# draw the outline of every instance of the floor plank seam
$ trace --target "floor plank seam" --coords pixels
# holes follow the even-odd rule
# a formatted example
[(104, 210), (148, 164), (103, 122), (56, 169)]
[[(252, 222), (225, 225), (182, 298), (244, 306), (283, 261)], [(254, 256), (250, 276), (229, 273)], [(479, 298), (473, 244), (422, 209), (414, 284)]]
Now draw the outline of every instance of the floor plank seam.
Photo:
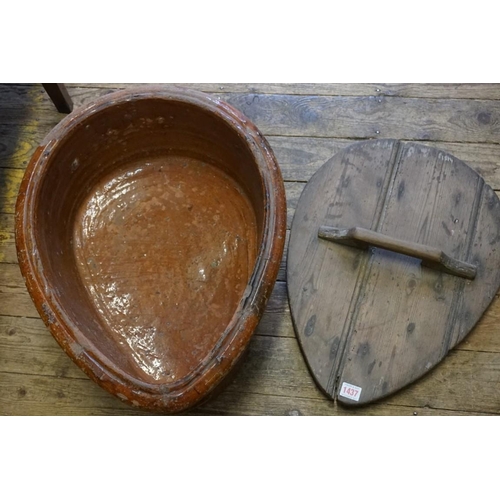
[(500, 410), (499, 412), (495, 412), (484, 410), (477, 410), (479, 411), (472, 410), (452, 409), (448, 408), (436, 407), (430, 405), (418, 406), (413, 406), (401, 404), (397, 404), (386, 402), (385, 404), (389, 406), (413, 408), (428, 409), (440, 411), (445, 411), (457, 413), (481, 413), (491, 415), (500, 415)]
[[(12, 285), (1, 283), (0, 282), (0, 286), (10, 290), (18, 290), (22, 293), (26, 292), (26, 289), (22, 289), (24, 288), (16, 285)], [(12, 265), (17, 263), (14, 263), (0, 262), (0, 264), (4, 263), (5, 264), (10, 264)], [(5, 292), (4, 292), (0, 291), (0, 293), (7, 293)]]
[(32, 316), (20, 315), (4, 314), (0, 314), (0, 317), (14, 318), (18, 318), (37, 319), (41, 319), (41, 317), (39, 316)]
[(455, 140), (443, 140), (427, 138), (428, 139), (385, 137), (380, 135), (355, 137), (351, 136), (340, 136), (308, 135), (292, 135), (294, 134), (287, 135), (283, 134), (275, 135), (271, 133), (265, 133), (265, 137), (272, 138), (278, 137), (287, 138), (318, 139), (340, 140), (357, 141), (363, 141), (383, 139), (395, 139), (403, 143), (413, 142), (420, 143), (430, 143), (438, 145), (443, 143), (447, 143), (471, 145), (500, 145), (500, 141), (464, 141), (453, 139)]
[[(500, 100), (500, 96), (497, 98), (484, 98), (460, 97), (447, 97), (441, 96), (437, 97), (431, 96), (411, 96), (397, 95), (376, 91), (377, 84), (374, 84), (374, 93), (358, 94), (311, 93), (275, 92), (250, 92), (241, 92), (207, 91), (203, 90), (202, 92), (214, 95), (247, 95), (251, 94), (268, 95), (276, 95), (306, 97), (335, 97), (358, 98), (386, 98), (440, 100), (455, 100), (460, 101), (464, 100), (471, 101), (491, 101), (495, 102)], [(123, 90), (127, 88), (122, 86), (112, 87), (107, 87), (92, 85), (83, 85), (73, 86), (70, 84), (65, 84), (68, 88), (72, 89)], [(183, 85), (171, 84), (166, 83), (165, 85), (181, 86)]]
[(27, 376), (35, 378), (41, 377), (44, 378), (63, 380), (71, 381), (72, 380), (80, 380), (93, 381), (82, 372), (82, 377), (70, 376), (65, 375), (63, 376), (59, 376), (55, 374), (54, 375), (48, 374), (36, 373), (36, 374), (25, 372), (19, 372), (4, 370), (0, 370), (0, 374), (16, 375)]
[(500, 351), (492, 351), (477, 349), (468, 349), (464, 348), (454, 347), (449, 351), (451, 355), (454, 351), (469, 352), (481, 353), (490, 354), (500, 354)]
[(334, 401), (323, 397), (311, 397), (295, 395), (286, 395), (280, 394), (266, 393), (255, 391), (242, 391), (241, 389), (234, 391), (229, 387), (225, 391), (225, 393), (236, 394), (240, 395), (243, 394), (247, 394), (275, 398), (280, 398), (297, 399), (313, 401), (325, 401), (331, 403)]

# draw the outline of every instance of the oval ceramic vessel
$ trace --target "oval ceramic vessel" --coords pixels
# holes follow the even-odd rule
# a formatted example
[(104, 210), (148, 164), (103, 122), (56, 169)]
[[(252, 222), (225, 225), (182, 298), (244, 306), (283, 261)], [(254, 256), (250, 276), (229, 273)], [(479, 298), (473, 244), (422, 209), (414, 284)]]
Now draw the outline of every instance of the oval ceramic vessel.
[(221, 100), (201, 93), (178, 88), (150, 86), (109, 94), (72, 113), (54, 128), (34, 154), (23, 179), (16, 208), (16, 242), (21, 270), (37, 309), (59, 344), (86, 374), (111, 393), (136, 406), (167, 413), (183, 412), (205, 400), (237, 364), (246, 348), (272, 290), (282, 257), (286, 225), (286, 207), (283, 183), (277, 162), (266, 140), (246, 117)]

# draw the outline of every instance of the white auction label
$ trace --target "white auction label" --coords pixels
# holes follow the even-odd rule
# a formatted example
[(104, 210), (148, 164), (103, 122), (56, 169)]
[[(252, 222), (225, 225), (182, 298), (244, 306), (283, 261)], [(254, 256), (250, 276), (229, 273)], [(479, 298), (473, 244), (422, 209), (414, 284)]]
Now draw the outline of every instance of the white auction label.
[(345, 382), (343, 382), (340, 392), (340, 396), (356, 401), (359, 401), (362, 388)]

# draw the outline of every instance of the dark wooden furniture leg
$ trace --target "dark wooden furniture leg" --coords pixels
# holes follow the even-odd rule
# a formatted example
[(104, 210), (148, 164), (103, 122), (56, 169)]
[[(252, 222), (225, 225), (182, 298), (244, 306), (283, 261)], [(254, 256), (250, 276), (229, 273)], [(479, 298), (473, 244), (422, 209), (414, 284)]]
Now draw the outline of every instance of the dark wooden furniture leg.
[(52, 83), (42, 83), (43, 87), (53, 102), (59, 112), (66, 113), (70, 113), (73, 108), (73, 104), (64, 84)]

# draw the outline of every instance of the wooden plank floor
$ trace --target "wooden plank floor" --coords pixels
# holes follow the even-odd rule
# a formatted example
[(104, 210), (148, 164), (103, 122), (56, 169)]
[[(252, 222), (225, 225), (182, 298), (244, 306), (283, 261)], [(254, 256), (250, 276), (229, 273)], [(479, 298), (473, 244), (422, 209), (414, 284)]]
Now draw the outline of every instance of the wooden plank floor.
[[(386, 137), (417, 141), (440, 148), (462, 159), (484, 176), (494, 189), (500, 190), (500, 85), (449, 84), (182, 84), (218, 95), (242, 111), (253, 120), (268, 139), (278, 159), (286, 184), (289, 226), (302, 189), (313, 173), (336, 152), (357, 140)], [(190, 414), (199, 415), (481, 415), (500, 414), (500, 302), (497, 297), (475, 330), (439, 365), (421, 380), (377, 404), (350, 410), (326, 400), (313, 383), (301, 355), (293, 330), (287, 300), (284, 267), (286, 251), (280, 274), (267, 308), (250, 346), (248, 356), (232, 382), (219, 396)], [(25, 167), (38, 143), (64, 116), (57, 112), (40, 85), (0, 85), (0, 415), (128, 415), (141, 413), (110, 395), (87, 378), (62, 351), (43, 324), (29, 297), (17, 264), (14, 237), (15, 200)], [(76, 108), (102, 95), (127, 85), (76, 84), (67, 86)]]

